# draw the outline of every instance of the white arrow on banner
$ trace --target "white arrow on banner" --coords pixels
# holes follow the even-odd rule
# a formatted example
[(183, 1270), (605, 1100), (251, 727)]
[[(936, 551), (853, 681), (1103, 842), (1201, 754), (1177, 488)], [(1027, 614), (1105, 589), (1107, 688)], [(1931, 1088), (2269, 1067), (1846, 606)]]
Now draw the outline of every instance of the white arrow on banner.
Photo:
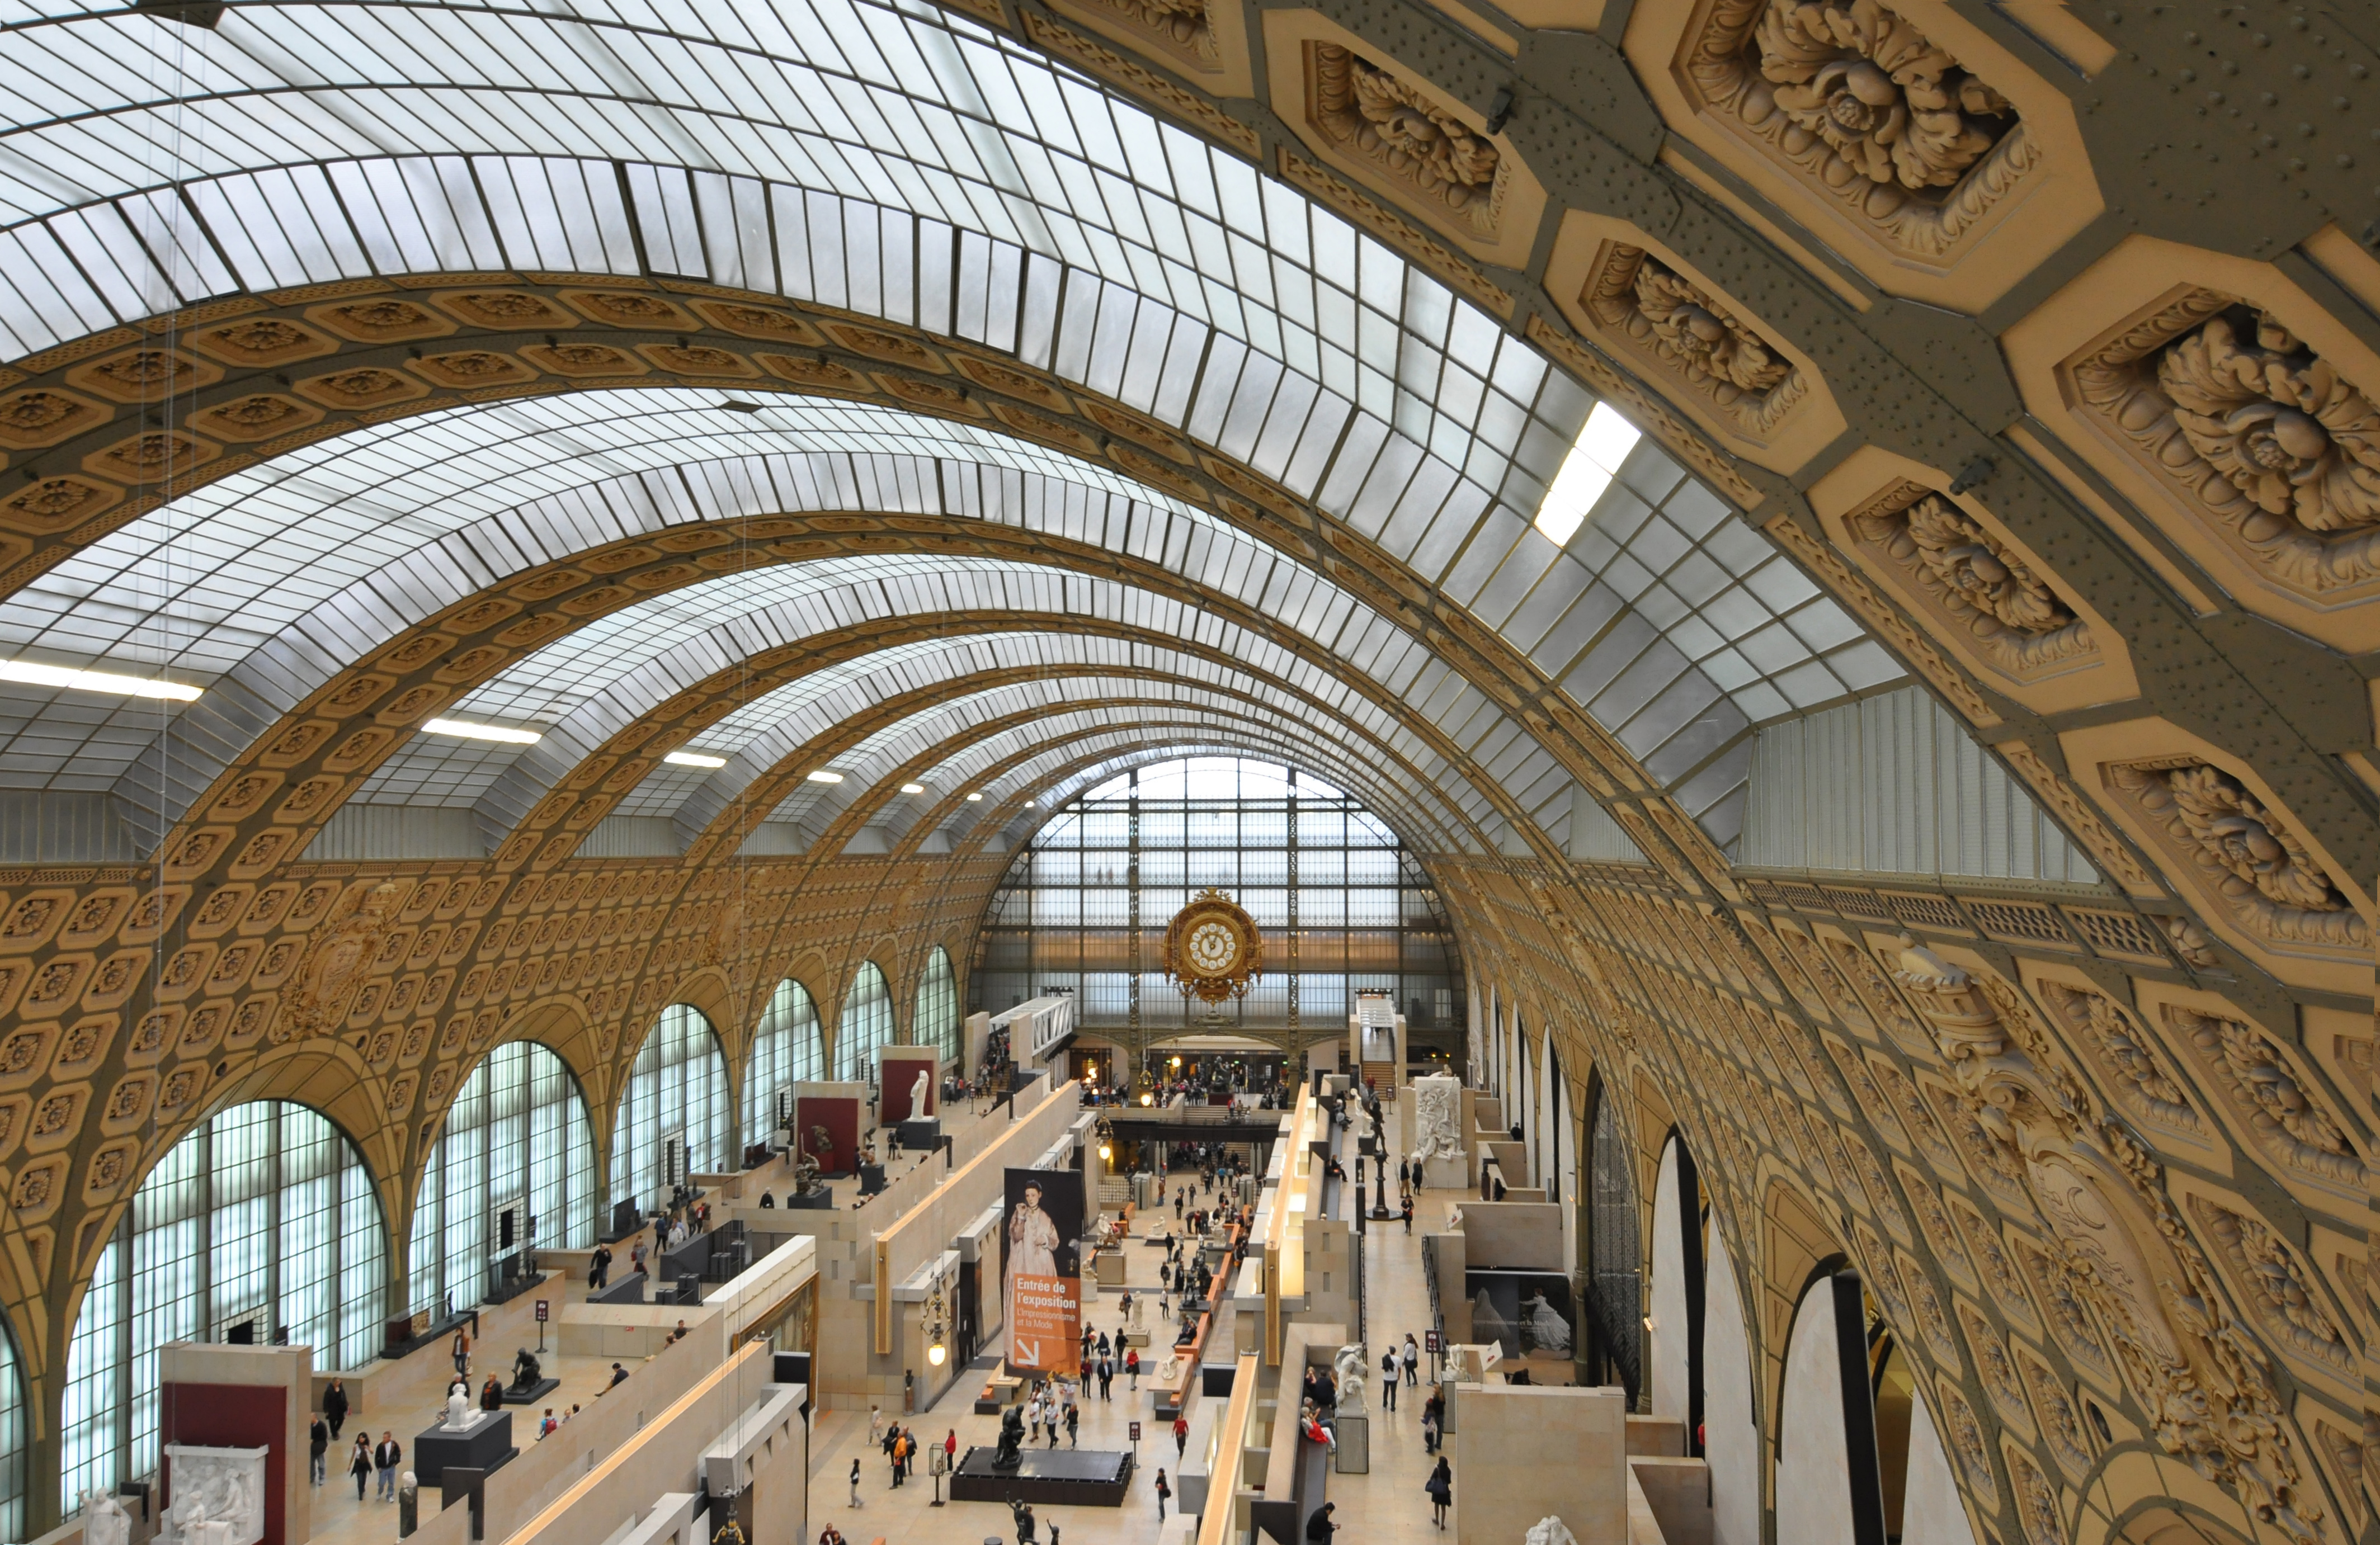
[(1012, 1360), (1021, 1367), (1038, 1369), (1041, 1365), (1038, 1343), (1019, 1341), (1015, 1345)]

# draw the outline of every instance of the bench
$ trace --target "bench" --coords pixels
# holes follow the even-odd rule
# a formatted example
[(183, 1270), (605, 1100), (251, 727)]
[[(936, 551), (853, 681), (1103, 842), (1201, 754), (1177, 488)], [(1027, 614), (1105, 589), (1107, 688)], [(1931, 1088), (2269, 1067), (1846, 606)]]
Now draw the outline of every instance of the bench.
[(1016, 1400), (1026, 1382), (1020, 1376), (996, 1372), (987, 1381), (973, 1407), (975, 1415), (999, 1415), (1004, 1407)]

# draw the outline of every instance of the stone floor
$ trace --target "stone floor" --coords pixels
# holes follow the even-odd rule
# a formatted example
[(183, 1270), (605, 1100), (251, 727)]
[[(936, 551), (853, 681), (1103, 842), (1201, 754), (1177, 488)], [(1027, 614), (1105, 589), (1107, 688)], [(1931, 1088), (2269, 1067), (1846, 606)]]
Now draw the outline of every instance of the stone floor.
[[(890, 1486), (889, 1465), (870, 1440), (867, 1412), (820, 1412), (812, 1430), (810, 1539), (832, 1522), (853, 1545), (968, 1545), (1014, 1536), (1005, 1506), (985, 1503), (952, 1503), (934, 1508), (935, 1482), (923, 1474), (896, 1490)], [(1427, 1389), (1401, 1389), (1398, 1410), (1381, 1410), (1374, 1379), (1369, 1475), (1330, 1476), (1328, 1497), (1336, 1502), (1342, 1545), (1390, 1545), (1439, 1536), (1421, 1488), (1429, 1467), (1420, 1438), (1420, 1402)], [(1172, 1479), (1177, 1466), (1170, 1431), (1155, 1423), (1148, 1389), (1135, 1392), (1119, 1376), (1106, 1403), (1093, 1396), (1083, 1405), (1077, 1442), (1086, 1448), (1128, 1449), (1128, 1422), (1141, 1419), (1144, 1430), (1132, 1493), (1123, 1508), (1038, 1508), (1041, 1540), (1050, 1540), (1050, 1526), (1079, 1545), (1125, 1540), (1180, 1545), (1184, 1537), (1171, 1505), (1160, 1529), (1152, 1481), (1160, 1467)], [(1428, 1322), (1419, 1237), (1464, 1199), (1460, 1191), (1422, 1192), (1413, 1236), (1396, 1223), (1372, 1225), (1366, 1257), (1374, 1361), (1383, 1342), (1425, 1331)], [(352, 1485), (335, 1475), (314, 1493), (314, 1539), (328, 1545), (389, 1545), (395, 1536), (394, 1506), (354, 1500)], [(379, 1418), (371, 1432), (392, 1426), (404, 1442), (433, 1418), (444, 1388), (445, 1359), (425, 1349), (391, 1372), (389, 1393), (405, 1420)], [(935, 1407), (910, 1419), (922, 1442), (937, 1442), (954, 1430), (960, 1449), (996, 1442), (998, 1419), (971, 1413), (979, 1376), (960, 1380)], [(482, 1346), (499, 1349), (535, 1343), (531, 1294), (483, 1315)], [(609, 1372), (605, 1359), (554, 1358), (546, 1366), (564, 1382), (552, 1399), (558, 1407), (591, 1401)], [(1154, 1298), (1160, 1251), (1136, 1243), (1126, 1250), (1127, 1285), (1149, 1296), (1144, 1322), (1161, 1344)], [(1116, 1290), (1110, 1289), (1088, 1314), (1093, 1327), (1115, 1331), (1120, 1321)], [(860, 1459), (859, 1506), (850, 1506), (849, 1473), (854, 1457)], [(514, 1418), (525, 1437), (533, 1418), (524, 1412)]]

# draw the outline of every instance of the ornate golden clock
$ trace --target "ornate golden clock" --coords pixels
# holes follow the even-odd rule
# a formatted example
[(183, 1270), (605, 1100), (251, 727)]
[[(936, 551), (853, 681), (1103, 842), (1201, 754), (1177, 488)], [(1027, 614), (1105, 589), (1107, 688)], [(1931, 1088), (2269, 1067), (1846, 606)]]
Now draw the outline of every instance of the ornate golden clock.
[(1262, 971), (1262, 943), (1251, 915), (1219, 890), (1201, 889), (1169, 923), (1164, 943), (1164, 969), (1185, 997), (1196, 997), (1211, 1005), (1245, 996), (1252, 980)]

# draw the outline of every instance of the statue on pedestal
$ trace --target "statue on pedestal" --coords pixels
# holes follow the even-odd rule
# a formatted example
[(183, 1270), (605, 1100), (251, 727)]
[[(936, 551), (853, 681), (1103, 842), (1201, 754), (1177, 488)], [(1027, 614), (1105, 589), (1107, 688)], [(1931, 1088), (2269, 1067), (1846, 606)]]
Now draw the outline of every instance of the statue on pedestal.
[(921, 1068), (911, 1089), (908, 1119), (922, 1120), (929, 1117), (928, 1104), (931, 1086), (930, 1070)]
[(998, 1471), (1015, 1471), (1021, 1465), (1024, 1436), (1024, 1416), (1021, 1407), (1011, 1404), (1003, 1411), (995, 1455), (991, 1467)]
[(470, 1406), (468, 1397), (458, 1387), (449, 1394), (446, 1404), (443, 1426), (448, 1430), (463, 1430), (470, 1425)]
[(517, 1348), (516, 1356), (513, 1384), (518, 1390), (531, 1390), (541, 1381), (541, 1366), (535, 1355), (526, 1348)]
[(1414, 1080), (1415, 1108), (1414, 1158), (1424, 1163), (1437, 1159), (1463, 1159), (1463, 1150), (1459, 1127), (1461, 1082), (1450, 1075), (1433, 1074)]
[(1548, 1515), (1528, 1529), (1524, 1537), (1524, 1545), (1579, 1545), (1576, 1537), (1562, 1522), (1558, 1515)]
[(1333, 1359), (1336, 1405), (1341, 1408), (1360, 1412), (1364, 1408), (1367, 1388), (1367, 1359), (1360, 1345), (1350, 1344), (1340, 1347)]
[(399, 1539), (409, 1538), (419, 1527), (419, 1488), (418, 1479), (414, 1472), (408, 1470), (402, 1473), (397, 1493), (399, 1511)]
[(823, 1124), (812, 1124), (806, 1147), (822, 1172), (832, 1164), (834, 1153), (834, 1144), (832, 1135)]
[(132, 1519), (112, 1493), (102, 1491), (85, 1491), (84, 1496), (84, 1545), (129, 1545)]

